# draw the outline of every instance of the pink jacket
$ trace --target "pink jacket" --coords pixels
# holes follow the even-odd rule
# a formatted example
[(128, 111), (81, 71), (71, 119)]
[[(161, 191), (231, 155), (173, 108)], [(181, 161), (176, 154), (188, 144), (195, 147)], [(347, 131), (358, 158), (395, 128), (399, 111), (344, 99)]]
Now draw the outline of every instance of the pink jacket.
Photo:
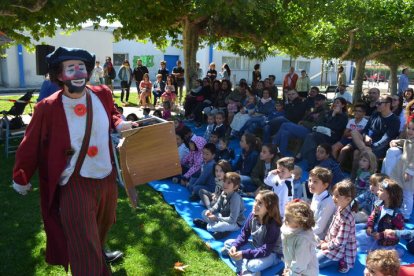
[(203, 156), (202, 151), (206, 143), (206, 140), (202, 137), (194, 135), (191, 139), (195, 144), (196, 146), (196, 150), (192, 152), (190, 149), (190, 153), (183, 159), (182, 164), (182, 165), (190, 167), (189, 168), (189, 169), (183, 176), (188, 179), (194, 174), (198, 172), (201, 168), (203, 161)]

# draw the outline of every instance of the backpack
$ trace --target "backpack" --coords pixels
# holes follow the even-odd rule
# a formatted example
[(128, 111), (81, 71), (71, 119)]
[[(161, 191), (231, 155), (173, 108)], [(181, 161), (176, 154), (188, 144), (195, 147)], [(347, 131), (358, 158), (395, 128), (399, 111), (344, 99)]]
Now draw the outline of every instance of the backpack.
[(112, 67), (111, 66), (109, 71), (108, 69), (108, 75), (110, 79), (114, 80), (116, 78), (116, 74), (114, 68)]

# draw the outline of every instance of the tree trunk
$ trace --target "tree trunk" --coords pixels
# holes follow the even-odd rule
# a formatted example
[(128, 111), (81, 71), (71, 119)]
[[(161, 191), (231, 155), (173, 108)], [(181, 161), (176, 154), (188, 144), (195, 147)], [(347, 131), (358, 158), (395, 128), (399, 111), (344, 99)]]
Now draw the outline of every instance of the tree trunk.
[(363, 80), (365, 69), (366, 59), (363, 58), (355, 61), (356, 68), (355, 73), (354, 85), (353, 96), (353, 102), (355, 103), (361, 99), (362, 93)]
[(193, 81), (197, 79), (196, 59), (196, 55), (198, 50), (199, 44), (199, 27), (197, 24), (193, 23), (187, 18), (183, 20), (183, 44), (184, 60), (185, 76), (186, 90), (188, 94), (193, 86)]
[(398, 64), (389, 64), (388, 66), (390, 69), (390, 75), (389, 84), (391, 95), (396, 95), (397, 93), (397, 88), (398, 80), (397, 76)]

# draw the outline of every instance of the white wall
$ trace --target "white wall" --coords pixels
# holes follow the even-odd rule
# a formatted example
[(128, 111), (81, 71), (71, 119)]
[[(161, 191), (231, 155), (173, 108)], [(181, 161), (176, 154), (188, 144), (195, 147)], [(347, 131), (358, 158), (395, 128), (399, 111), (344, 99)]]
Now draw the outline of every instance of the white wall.
[[(38, 42), (33, 42), (36, 44), (48, 44), (57, 47), (61, 46), (75, 48), (82, 48), (96, 54), (97, 60), (104, 61), (106, 56), (112, 56), (113, 50), (113, 37), (112, 32), (96, 30), (83, 29), (81, 30), (67, 34), (61, 31), (57, 31), (55, 38), (43, 38)], [(19, 87), (19, 72), (17, 54), (17, 46), (13, 46), (6, 50), (6, 64), (2, 67), (3, 84), (7, 87)], [(43, 76), (36, 75), (36, 59), (35, 52), (29, 52), (24, 48), (23, 55), (24, 70), (26, 87), (39, 87), (43, 81)]]

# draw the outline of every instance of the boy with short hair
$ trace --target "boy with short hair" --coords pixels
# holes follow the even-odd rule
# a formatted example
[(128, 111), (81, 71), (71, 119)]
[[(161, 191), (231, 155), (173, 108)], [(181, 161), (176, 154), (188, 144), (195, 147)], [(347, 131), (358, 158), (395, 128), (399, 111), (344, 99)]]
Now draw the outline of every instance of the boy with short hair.
[(293, 157), (285, 157), (276, 161), (276, 169), (269, 172), (267, 177), (264, 179), (264, 183), (272, 189), (278, 197), (279, 201), (279, 209), (282, 217), (284, 217), (284, 213), (285, 205), (289, 202), (294, 198), (294, 188), (293, 184), (294, 178), (292, 174), (295, 165)]
[(235, 154), (234, 150), (228, 147), (229, 141), (224, 137), (222, 137), (218, 139), (217, 147), (216, 158), (215, 156), (216, 161), (222, 160), (222, 159), (226, 160), (230, 162), (235, 159)]
[(207, 141), (209, 141), (211, 134), (213, 131), (215, 124), (215, 116), (212, 114), (208, 114), (207, 119), (207, 126), (205, 132), (203, 136), (206, 140)]
[(332, 173), (329, 169), (317, 166), (309, 172), (309, 178), (308, 183), (310, 192), (314, 194), (313, 195), (311, 205), (311, 210), (313, 211), (315, 220), (315, 225), (313, 229), (314, 234), (322, 240), (324, 239), (329, 226), (336, 209), (334, 202), (328, 191), (328, 189), (332, 180)]
[(219, 134), (215, 131), (213, 130), (211, 134), (210, 135), (210, 140), (209, 138), (208, 142), (213, 144), (217, 147), (215, 148), (218, 148), (219, 136)]
[(203, 159), (203, 164), (201, 168), (200, 175), (197, 177), (192, 177), (189, 182), (188, 186), (187, 186), (191, 193), (190, 197), (190, 201), (195, 201), (199, 200), (199, 191), (202, 189), (212, 192), (214, 192), (215, 186), (215, 181), (213, 172), (215, 164), (215, 158), (214, 160), (216, 150), (216, 146), (211, 143), (207, 143), (204, 147), (202, 151)]
[(241, 180), (240, 175), (234, 172), (227, 172), (224, 177), (223, 191), (212, 208), (211, 208), (202, 212), (203, 219), (196, 218), (193, 222), (195, 226), (212, 232), (215, 239), (221, 239), (227, 236), (232, 231), (238, 231), (245, 221), (244, 213), (245, 207), (242, 199), (238, 192), (237, 192), (240, 186)]
[(224, 137), (226, 134), (227, 129), (225, 125), (225, 113), (222, 111), (218, 111), (215, 115), (215, 125), (213, 131), (217, 133), (219, 138), (222, 137)]

